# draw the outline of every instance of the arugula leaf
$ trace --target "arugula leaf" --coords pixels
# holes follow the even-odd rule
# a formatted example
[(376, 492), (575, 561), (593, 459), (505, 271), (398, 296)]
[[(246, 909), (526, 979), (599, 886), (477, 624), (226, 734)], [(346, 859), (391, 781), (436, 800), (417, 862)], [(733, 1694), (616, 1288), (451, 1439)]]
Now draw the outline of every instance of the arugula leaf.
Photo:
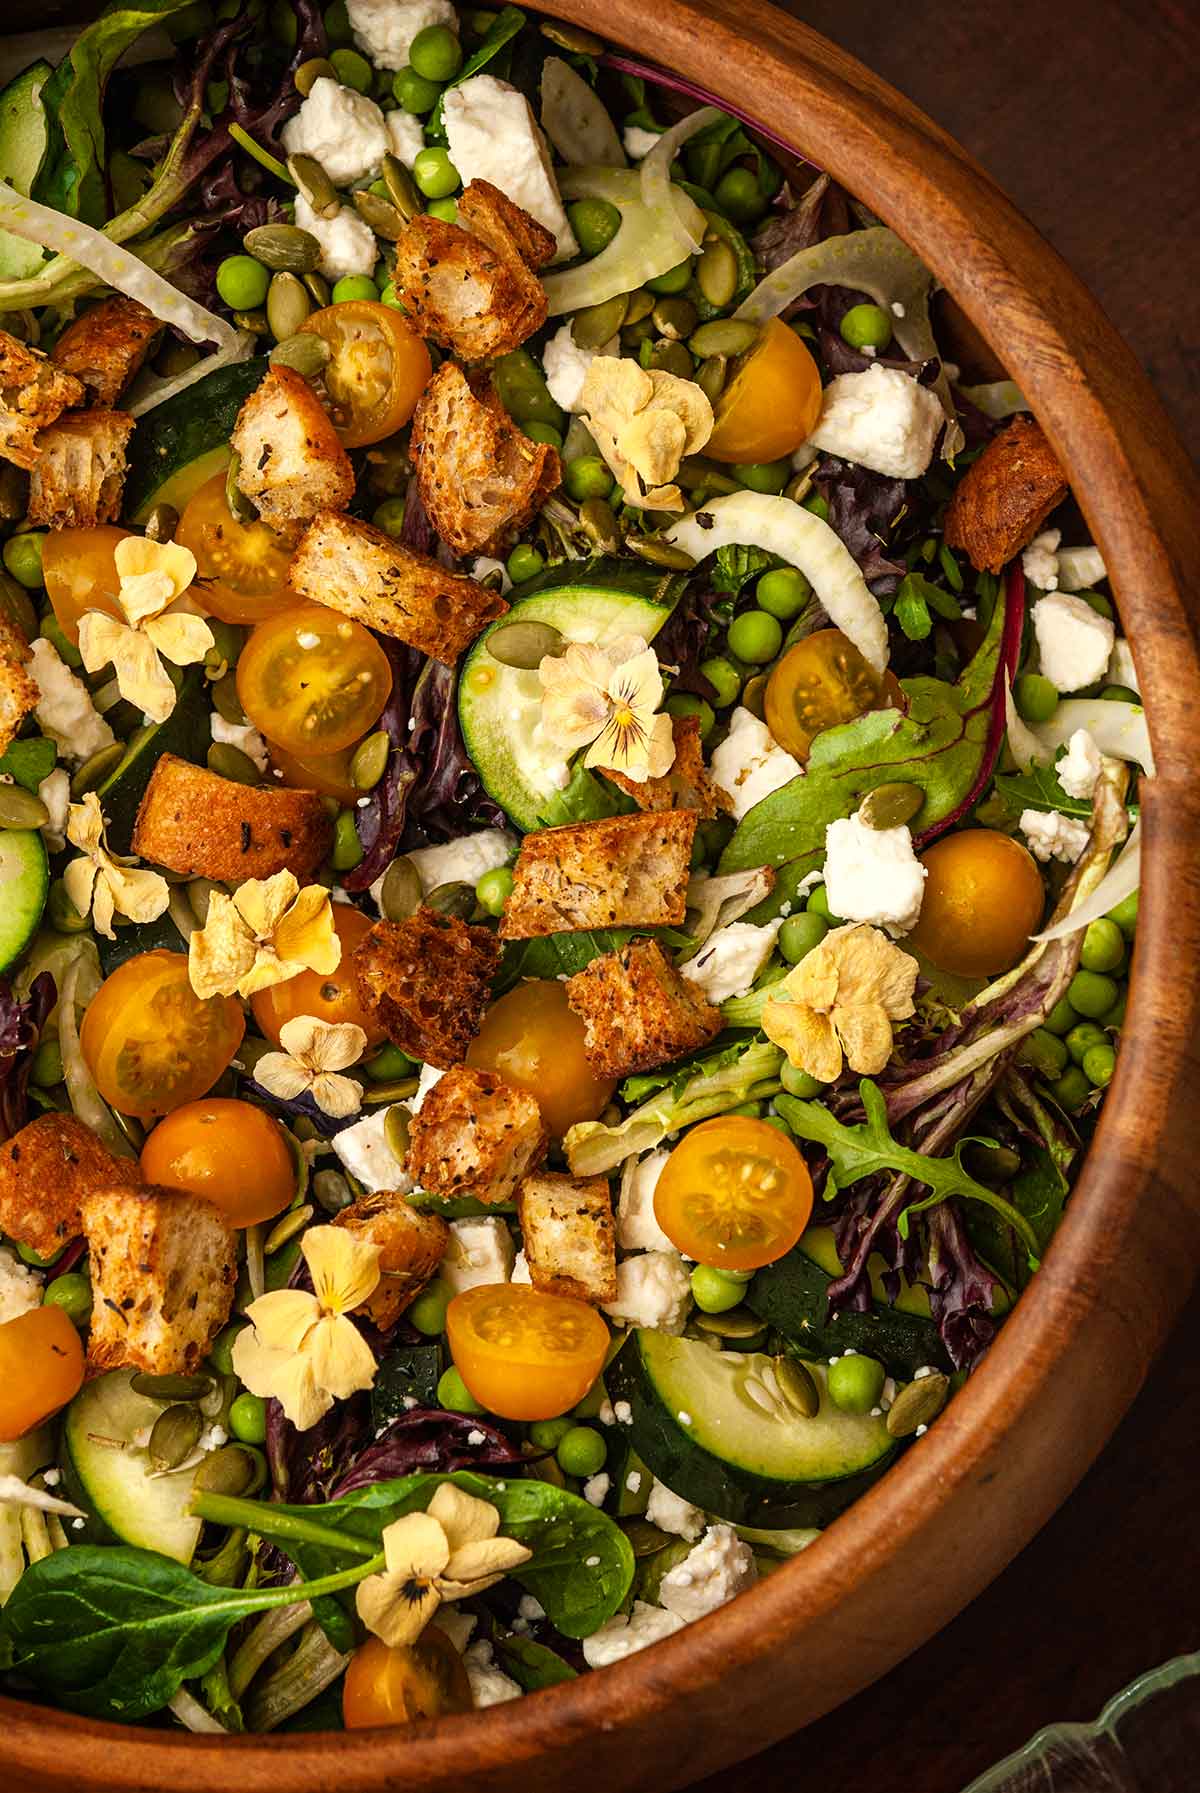
[(35, 794), (41, 783), (54, 768), (57, 758), (55, 745), (52, 741), (39, 737), (14, 741), (0, 757), (0, 777), (7, 777)]
[[(496, 60), (527, 22), (525, 14), (516, 7), (506, 5), (494, 19), (484, 38), (453, 79), (447, 83), (431, 114), (426, 127), (426, 139), (428, 143), (443, 144), (447, 141), (442, 117), (444, 93), (480, 72)], [(491, 72), (504, 74), (505, 67)]]
[(504, 1670), (526, 1693), (555, 1685), (577, 1677), (577, 1671), (559, 1655), (547, 1646), (517, 1634), (503, 1634), (493, 1638), (494, 1649)]
[(1027, 772), (1020, 774), (999, 774), (995, 780), (995, 788), (1015, 815), (1027, 808), (1048, 812), (1056, 811), (1065, 815), (1090, 820), (1092, 813), (1092, 801), (1072, 798), (1063, 790), (1051, 765), (1033, 764)]
[(754, 546), (727, 545), (717, 550), (711, 575), (711, 582), (715, 591), (736, 595), (740, 593), (743, 586), (763, 572), (779, 564), (778, 557)]

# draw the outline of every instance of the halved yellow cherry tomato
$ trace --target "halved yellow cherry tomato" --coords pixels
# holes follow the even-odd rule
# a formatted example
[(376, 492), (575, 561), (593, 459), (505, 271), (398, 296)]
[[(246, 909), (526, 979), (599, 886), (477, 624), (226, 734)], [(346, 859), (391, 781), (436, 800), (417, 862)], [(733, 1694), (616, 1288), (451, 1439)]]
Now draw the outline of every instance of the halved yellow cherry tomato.
[(919, 857), (927, 872), (919, 921), (905, 940), (938, 969), (968, 977), (987, 977), (1003, 972), (1019, 962), (1042, 918), (1046, 892), (1035, 860), (1020, 843), (992, 829), (975, 828), (943, 836)]
[(29, 1432), (72, 1399), (82, 1384), (84, 1372), (84, 1352), (78, 1331), (62, 1307), (48, 1303), (0, 1325), (0, 1441), (10, 1442)]
[(51, 530), (44, 538), (42, 565), (44, 582), (57, 620), (68, 640), (76, 646), (80, 619), (87, 610), (96, 610), (123, 622), (125, 618), (118, 601), (119, 581), (114, 558), (115, 546), (130, 533), (111, 524)]
[(190, 986), (187, 955), (156, 949), (127, 960), (108, 977), (85, 1012), (80, 1035), (81, 1051), (102, 1098), (120, 1113), (145, 1119), (161, 1116), (207, 1093), (230, 1063), (246, 1032), (241, 1004), (233, 997), (198, 998)]
[(337, 970), (326, 975), (308, 969), (285, 981), (253, 994), (250, 1005), (256, 1022), (264, 1036), (279, 1044), (281, 1026), (303, 1014), (334, 1024), (350, 1022), (364, 1029), (370, 1047), (379, 1044), (386, 1037), (383, 1029), (360, 1002), (351, 955), (373, 925), (369, 917), (357, 909), (343, 903), (332, 904), (334, 927), (343, 951)]
[(291, 753), (277, 743), (271, 743), (269, 756), (272, 769), (278, 775), (275, 782), (294, 789), (305, 789), (334, 797), (344, 806), (352, 806), (363, 793), (352, 783), (351, 762), (358, 742), (330, 755), (300, 755)]
[(206, 1097), (177, 1108), (151, 1130), (140, 1156), (141, 1170), (148, 1183), (183, 1190), (207, 1199), (222, 1212), (233, 1227), (245, 1227), (273, 1217), (287, 1207), (296, 1191), (296, 1166), (281, 1126), (260, 1108), (238, 1099)]
[(551, 1135), (560, 1139), (573, 1124), (596, 1119), (610, 1100), (615, 1083), (594, 1074), (584, 1051), (585, 1031), (583, 1022), (570, 1008), (564, 986), (555, 979), (525, 981), (492, 1004), (468, 1050), (466, 1062), (471, 1067), (493, 1071), (536, 1098)]
[(332, 355), (322, 374), (330, 415), (346, 448), (374, 444), (395, 433), (410, 420), (419, 397), (432, 375), (432, 363), (424, 341), (397, 309), (371, 300), (347, 300), (313, 313), (301, 328), (324, 339)]
[(711, 458), (727, 463), (754, 464), (787, 458), (808, 439), (819, 417), (822, 401), (820, 374), (814, 359), (797, 334), (777, 318), (769, 320), (722, 393), (717, 403), (715, 427), (703, 451)]
[(654, 1211), (660, 1227), (683, 1254), (718, 1269), (752, 1270), (774, 1261), (793, 1247), (810, 1218), (813, 1199), (812, 1183), (805, 1161), (793, 1143), (774, 1127), (748, 1116), (724, 1116), (707, 1121), (687, 1132), (669, 1156), (654, 1192)]
[(435, 1625), (428, 1625), (412, 1646), (391, 1647), (373, 1635), (355, 1651), (344, 1676), (342, 1700), (344, 1725), (349, 1730), (399, 1725), (474, 1709), (467, 1669), (446, 1633)]
[(364, 734), (378, 718), (390, 694), (393, 674), (386, 656), (367, 628), (319, 604), (302, 604), (286, 610), (257, 625), (242, 652), (237, 666), (237, 692), (247, 718), (271, 741), (299, 755), (328, 755), (344, 748)]
[(887, 670), (881, 677), (840, 629), (823, 629), (797, 642), (775, 665), (767, 682), (764, 701), (765, 719), (773, 737), (797, 759), (806, 760), (813, 738), (822, 731), (877, 709), (904, 708), (904, 697), (896, 678)]
[(573, 1298), (543, 1293), (526, 1284), (491, 1284), (472, 1287), (455, 1296), (446, 1311), (447, 1337), (453, 1361), (471, 1394), (484, 1408), (504, 1418), (528, 1421), (557, 1417), (576, 1405), (592, 1386), (604, 1363), (610, 1337), (607, 1325), (593, 1307)]
[(220, 473), (199, 487), (184, 509), (174, 540), (191, 551), (197, 561), (198, 581), (196, 596), (204, 609), (224, 621), (237, 624), (254, 624), (296, 603), (286, 578), (291, 554), (278, 535), (260, 520), (244, 525), (233, 517), (226, 502), (226, 476)]

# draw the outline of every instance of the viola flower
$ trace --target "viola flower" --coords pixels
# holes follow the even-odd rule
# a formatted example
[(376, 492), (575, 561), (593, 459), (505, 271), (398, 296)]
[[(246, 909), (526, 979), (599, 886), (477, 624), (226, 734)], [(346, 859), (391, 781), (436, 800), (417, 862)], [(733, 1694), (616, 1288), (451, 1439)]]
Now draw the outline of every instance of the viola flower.
[(254, 1068), (254, 1080), (269, 1093), (288, 1101), (308, 1092), (324, 1114), (341, 1119), (360, 1111), (362, 1088), (356, 1081), (337, 1074), (360, 1059), (368, 1041), (363, 1029), (353, 1023), (330, 1023), (313, 1016), (297, 1016), (283, 1025), (279, 1037), (282, 1051), (266, 1053)]
[(154, 722), (164, 722), (176, 706), (176, 690), (159, 655), (182, 667), (202, 660), (215, 641), (208, 625), (201, 617), (172, 608), (196, 578), (197, 564), (190, 550), (173, 542), (160, 543), (129, 535), (116, 544), (114, 559), (120, 583), (117, 597), (125, 622), (98, 611), (86, 611), (79, 624), (79, 648), (85, 667), (93, 672), (111, 662), (121, 695)]
[(231, 897), (217, 890), (211, 896), (204, 927), (192, 934), (189, 945), (189, 976), (193, 990), (200, 997), (239, 995), (244, 998), (290, 979), (307, 969), (326, 976), (338, 968), (342, 948), (335, 930), (329, 892), (320, 884), (301, 888), (292, 872), (284, 870), (265, 880), (251, 879), (242, 883)]
[(643, 370), (634, 360), (613, 356), (596, 356), (586, 372), (579, 405), (601, 453), (620, 484), (628, 504), (661, 511), (683, 511), (684, 499), (674, 480), (683, 458), (700, 450), (708, 440), (714, 427), (714, 414), (708, 397), (696, 383), (660, 370)]
[(879, 930), (867, 924), (849, 924), (833, 930), (788, 973), (764, 1007), (761, 1024), (767, 1037), (786, 1051), (791, 1064), (826, 1084), (840, 1076), (844, 1058), (851, 1070), (875, 1076), (889, 1063), (893, 1045), (892, 1022), (913, 1015), (918, 962), (894, 944)]
[(413, 1644), (441, 1604), (481, 1593), (532, 1557), (529, 1549), (510, 1538), (497, 1536), (501, 1517), (495, 1506), (466, 1493), (449, 1481), (438, 1486), (425, 1512), (413, 1512), (392, 1523), (381, 1534), (387, 1569), (358, 1583), (355, 1606), (365, 1626), (391, 1647)]
[(657, 711), (663, 696), (663, 681), (655, 653), (640, 637), (629, 634), (607, 645), (571, 644), (561, 656), (544, 657), (540, 664), (542, 730), (568, 753), (590, 742), (584, 765), (618, 770), (637, 784), (665, 774), (674, 762), (675, 750), (670, 717)]
[(301, 1250), (313, 1279), (313, 1291), (292, 1288), (269, 1292), (252, 1301), (245, 1312), (251, 1324), (238, 1333), (232, 1348), (233, 1371), (253, 1394), (279, 1401), (288, 1420), (301, 1432), (315, 1425), (335, 1402), (372, 1386), (376, 1368), (375, 1358), (349, 1314), (369, 1298), (379, 1281), (378, 1247), (355, 1237), (346, 1229), (328, 1225), (311, 1227), (302, 1235)]
[(140, 924), (154, 921), (167, 910), (170, 893), (166, 880), (158, 873), (148, 869), (134, 869), (135, 861), (109, 853), (104, 842), (104, 820), (96, 792), (87, 792), (82, 802), (69, 806), (66, 834), (68, 841), (80, 850), (82, 856), (69, 862), (62, 876), (68, 897), (82, 916), (90, 914), (96, 931), (109, 939), (115, 938), (113, 918), (117, 912)]

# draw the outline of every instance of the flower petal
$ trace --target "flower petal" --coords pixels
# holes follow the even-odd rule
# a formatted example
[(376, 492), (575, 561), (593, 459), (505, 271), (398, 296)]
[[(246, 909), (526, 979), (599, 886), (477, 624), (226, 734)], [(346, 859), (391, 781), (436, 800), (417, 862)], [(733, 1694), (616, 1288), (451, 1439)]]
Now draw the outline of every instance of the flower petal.
[(321, 885), (312, 885), (299, 892), (271, 931), (272, 944), (280, 960), (326, 975), (336, 971), (341, 961), (341, 942), (335, 930), (332, 904), (328, 891)]
[(193, 933), (189, 942), (189, 978), (195, 995), (205, 999), (215, 995), (230, 996), (236, 992), (255, 964), (256, 952), (254, 937), (240, 916), (233, 900), (222, 891), (214, 891), (211, 896), (204, 926)]
[(253, 1079), (265, 1091), (284, 1100), (292, 1100), (309, 1090), (313, 1082), (312, 1073), (286, 1052), (270, 1052), (259, 1059), (253, 1069)]
[(301, 1250), (312, 1276), (316, 1301), (324, 1312), (338, 1314), (348, 1313), (369, 1298), (379, 1282), (379, 1247), (355, 1236), (347, 1228), (328, 1225), (318, 1225), (307, 1229), (302, 1236)]
[(694, 454), (706, 444), (713, 430), (715, 420), (711, 403), (702, 389), (694, 381), (653, 368), (649, 373), (653, 391), (651, 403), (654, 408), (666, 406), (681, 420), (685, 429), (684, 455)]
[(851, 1070), (874, 1076), (885, 1068), (891, 1056), (893, 1041), (891, 1021), (881, 1005), (872, 1003), (852, 1004), (838, 1004), (833, 1009), (831, 1019), (845, 1052), (846, 1060)]
[(115, 933), (113, 925), (116, 908), (113, 892), (102, 867), (97, 867), (92, 896), (91, 919), (96, 931), (108, 939), (115, 939)]
[(500, 1516), (498, 1509), (491, 1503), (470, 1495), (451, 1482), (439, 1484), (426, 1510), (441, 1526), (447, 1538), (451, 1551), (456, 1552), (466, 1545), (494, 1538), (499, 1530)]
[(113, 645), (111, 659), (121, 695), (155, 722), (165, 721), (174, 710), (177, 693), (152, 641), (143, 633), (129, 629)]
[(303, 1349), (311, 1364), (316, 1385), (343, 1401), (354, 1393), (372, 1387), (377, 1367), (375, 1357), (354, 1322), (342, 1314), (327, 1313), (312, 1330), (305, 1340)]
[(69, 841), (85, 853), (91, 854), (102, 845), (104, 827), (102, 811), (95, 791), (89, 791), (80, 803), (74, 803), (69, 806), (66, 834)]
[(533, 1553), (513, 1539), (504, 1537), (483, 1539), (463, 1545), (453, 1551), (445, 1570), (446, 1580), (471, 1584), (491, 1575), (502, 1575), (528, 1561)]
[(101, 612), (88, 611), (80, 618), (78, 632), (79, 651), (85, 667), (89, 672), (97, 671), (110, 663), (114, 664), (121, 646), (127, 638), (137, 633), (127, 625)]
[(672, 411), (654, 406), (642, 411), (617, 431), (617, 448), (630, 463), (646, 485), (654, 486), (672, 479), (677, 472), (683, 456), (687, 433), (683, 421)]
[(362, 1103), (362, 1086), (355, 1081), (334, 1073), (323, 1072), (313, 1076), (310, 1088), (313, 1099), (319, 1109), (332, 1118), (345, 1118), (360, 1111)]
[(389, 1575), (395, 1577), (432, 1578), (441, 1574), (450, 1558), (450, 1547), (442, 1526), (430, 1512), (414, 1511), (388, 1525), (382, 1533), (382, 1542)]
[(315, 1016), (296, 1016), (280, 1029), (280, 1044), (286, 1052), (315, 1071), (339, 1071), (357, 1062), (366, 1047), (366, 1033), (354, 1023), (329, 1023)]
[(130, 869), (104, 854), (102, 862), (103, 875), (118, 912), (139, 924), (149, 923), (165, 913), (169, 905), (170, 891), (165, 878), (148, 868)]
[(882, 931), (867, 924), (849, 924), (828, 934), (820, 946), (837, 961), (839, 973), (838, 1003), (878, 1002), (893, 1019), (905, 1019), (914, 1013), (914, 990), (919, 968), (914, 958), (886, 937)]
[[(115, 546), (113, 559), (120, 582), (122, 608), (128, 608), (127, 587), (135, 581), (156, 579), (166, 594), (155, 610), (160, 610), (190, 586), (196, 577), (197, 564), (191, 550), (174, 542), (155, 542), (143, 537), (126, 536)], [(141, 615), (154, 613), (142, 610)], [(144, 591), (148, 587), (134, 587)]]
[(263, 1343), (254, 1326), (243, 1328), (235, 1339), (232, 1354), (236, 1374), (249, 1390), (263, 1398), (278, 1398), (288, 1420), (300, 1430), (306, 1430), (317, 1422), (332, 1405), (332, 1398), (316, 1386), (311, 1363), (304, 1353), (276, 1349)]
[(647, 748), (647, 769), (650, 779), (664, 776), (674, 764), (676, 753), (675, 739), (670, 716), (664, 713), (655, 717), (649, 733)]
[(230, 899), (249, 932), (259, 941), (269, 940), (299, 893), (300, 887), (294, 874), (286, 869), (266, 879), (248, 879), (241, 883)]
[(355, 1599), (356, 1610), (364, 1625), (390, 1647), (397, 1648), (414, 1644), (440, 1604), (440, 1596), (432, 1583), (400, 1578), (390, 1574), (366, 1577), (356, 1588)]
[(211, 629), (205, 620), (186, 612), (173, 612), (149, 619), (142, 625), (143, 631), (159, 652), (177, 666), (184, 666), (200, 662), (215, 642)]
[(81, 916), (87, 916), (92, 908), (93, 891), (97, 876), (97, 868), (92, 858), (80, 857), (70, 861), (63, 871), (63, 882), (68, 896)]
[(768, 1038), (784, 1049), (791, 1064), (822, 1082), (833, 1082), (842, 1070), (842, 1051), (831, 1019), (801, 1002), (769, 999), (764, 1006), (761, 1025)]
[[(245, 1312), (262, 1344), (290, 1355), (300, 1350), (306, 1338), (321, 1316), (321, 1308), (316, 1295), (304, 1289), (282, 1289), (265, 1293), (250, 1303)], [(237, 1335), (239, 1340), (247, 1335), (243, 1332)]]

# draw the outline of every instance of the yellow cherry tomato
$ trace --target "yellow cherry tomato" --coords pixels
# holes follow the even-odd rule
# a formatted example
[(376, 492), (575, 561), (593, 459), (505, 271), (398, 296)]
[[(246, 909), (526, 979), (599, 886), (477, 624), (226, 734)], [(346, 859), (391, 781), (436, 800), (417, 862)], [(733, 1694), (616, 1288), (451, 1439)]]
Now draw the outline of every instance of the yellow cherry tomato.
[(0, 1325), (0, 1441), (11, 1442), (29, 1432), (72, 1399), (83, 1383), (84, 1355), (79, 1333), (62, 1307), (48, 1303)]
[(275, 781), (288, 788), (309, 790), (334, 797), (344, 806), (351, 807), (363, 793), (354, 785), (351, 774), (351, 762), (358, 743), (354, 743), (332, 755), (296, 755), (274, 743), (270, 743), (269, 756), (272, 771), (278, 775)]
[(282, 1128), (272, 1117), (250, 1103), (236, 1099), (208, 1097), (180, 1106), (156, 1125), (147, 1138), (140, 1157), (142, 1173), (150, 1184), (183, 1190), (209, 1200), (235, 1228), (248, 1226), (275, 1216), (288, 1206), (296, 1191), (296, 1166)]
[(717, 402), (714, 430), (703, 451), (717, 461), (738, 464), (759, 464), (788, 457), (808, 439), (819, 417), (822, 401), (820, 374), (814, 359), (797, 334), (777, 318), (767, 321), (756, 342), (736, 369)]
[(387, 1035), (359, 998), (352, 954), (373, 925), (369, 917), (350, 905), (339, 903), (332, 905), (334, 927), (343, 952), (335, 972), (322, 974), (308, 969), (285, 981), (254, 994), (250, 1000), (255, 1021), (263, 1035), (279, 1045), (281, 1029), (288, 1021), (302, 1015), (313, 1016), (330, 1024), (353, 1023), (365, 1031), (369, 1046), (380, 1044)]
[(813, 1199), (812, 1183), (805, 1161), (794, 1144), (777, 1129), (749, 1116), (725, 1116), (709, 1120), (687, 1132), (669, 1156), (654, 1192), (654, 1211), (660, 1227), (683, 1254), (718, 1269), (752, 1270), (774, 1261), (792, 1249), (810, 1218)]
[(358, 623), (318, 604), (303, 604), (281, 612), (256, 626), (237, 663), (237, 692), (246, 716), (269, 740), (298, 755), (331, 755), (367, 733), (382, 711), (391, 692), (392, 676), (388, 659), (370, 632)]
[(395, 433), (410, 420), (418, 400), (433, 371), (427, 346), (402, 313), (390, 306), (367, 300), (348, 300), (325, 308), (309, 316), (301, 330), (322, 337), (332, 352), (322, 376), (331, 417), (347, 449), (374, 444)]
[(355, 1651), (344, 1676), (342, 1698), (344, 1726), (350, 1730), (400, 1725), (474, 1709), (470, 1683), (463, 1661), (444, 1630), (430, 1624), (412, 1646), (391, 1647), (373, 1635)]
[(243, 1037), (246, 1025), (240, 1003), (233, 997), (198, 998), (191, 988), (186, 955), (158, 949), (124, 961), (106, 980), (85, 1012), (80, 1035), (82, 1054), (103, 1099), (120, 1113), (145, 1119), (161, 1116), (207, 1093), (232, 1060)]
[(1041, 925), (1046, 892), (1035, 860), (1020, 843), (994, 830), (978, 828), (945, 835), (919, 856), (927, 872), (919, 921), (905, 940), (938, 969), (967, 977), (990, 977), (1013, 967), (1025, 953), (1030, 935)]
[(904, 707), (903, 693), (891, 672), (880, 675), (839, 629), (823, 629), (797, 642), (776, 664), (767, 681), (764, 702), (766, 724), (777, 741), (799, 760), (806, 760), (813, 738), (822, 731), (877, 709)]
[(573, 1124), (596, 1119), (609, 1103), (615, 1084), (594, 1074), (584, 1051), (585, 1031), (583, 1022), (570, 1008), (564, 986), (555, 979), (523, 982), (490, 1006), (468, 1051), (466, 1063), (475, 1068), (490, 1070), (536, 1097), (551, 1135), (561, 1138)]
[(608, 1327), (594, 1308), (576, 1299), (543, 1293), (526, 1284), (490, 1284), (470, 1288), (455, 1296), (446, 1311), (447, 1337), (453, 1360), (469, 1391), (484, 1408), (506, 1419), (530, 1421), (557, 1417), (576, 1405), (593, 1385), (603, 1366), (610, 1339)]
[(70, 643), (77, 646), (80, 617), (88, 610), (96, 610), (124, 623), (126, 619), (117, 599), (120, 583), (114, 560), (115, 546), (130, 533), (110, 524), (52, 530), (44, 537), (42, 565), (43, 578), (55, 617)]
[(220, 473), (199, 487), (184, 509), (174, 539), (193, 553), (197, 563), (197, 598), (206, 611), (229, 623), (255, 624), (296, 602), (287, 580), (290, 552), (276, 533), (258, 519), (246, 525), (233, 518), (226, 502), (226, 476)]

